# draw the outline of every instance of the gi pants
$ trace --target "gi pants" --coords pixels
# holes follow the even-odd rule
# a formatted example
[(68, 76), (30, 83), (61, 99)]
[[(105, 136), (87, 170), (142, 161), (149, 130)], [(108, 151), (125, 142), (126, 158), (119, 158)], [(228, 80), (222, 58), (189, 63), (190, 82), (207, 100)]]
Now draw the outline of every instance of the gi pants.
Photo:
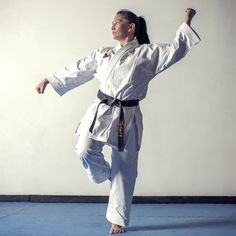
[(89, 180), (93, 182), (98, 184), (103, 182), (107, 180), (111, 180), (109, 199), (106, 215), (107, 220), (112, 223), (117, 224), (123, 226), (128, 226), (131, 207), (134, 190), (137, 174), (138, 152), (133, 150), (131, 144), (131, 149), (124, 152), (119, 152), (116, 148), (112, 148), (111, 157), (111, 165), (106, 161), (102, 152), (103, 147), (106, 143), (92, 139), (87, 135), (83, 134), (78, 137), (78, 141), (75, 149), (87, 173)]

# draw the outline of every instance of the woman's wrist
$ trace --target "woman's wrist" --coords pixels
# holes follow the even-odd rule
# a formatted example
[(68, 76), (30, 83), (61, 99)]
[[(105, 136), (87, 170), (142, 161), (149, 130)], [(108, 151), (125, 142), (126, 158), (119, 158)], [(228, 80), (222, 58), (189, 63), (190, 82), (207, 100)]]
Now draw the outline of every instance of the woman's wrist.
[(44, 81), (45, 82), (48, 84), (49, 82), (47, 78), (45, 78)]
[(191, 20), (189, 19), (185, 19), (185, 23), (190, 26), (191, 26)]

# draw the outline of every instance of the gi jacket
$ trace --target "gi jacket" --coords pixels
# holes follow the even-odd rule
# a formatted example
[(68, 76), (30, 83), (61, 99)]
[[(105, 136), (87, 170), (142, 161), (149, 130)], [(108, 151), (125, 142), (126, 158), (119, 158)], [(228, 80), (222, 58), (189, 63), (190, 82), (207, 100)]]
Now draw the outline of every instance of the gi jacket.
[[(94, 50), (88, 55), (82, 59), (77, 60), (58, 71), (47, 77), (50, 83), (57, 93), (61, 96), (70, 90), (83, 84), (94, 78), (98, 79), (100, 83), (99, 89), (104, 93), (110, 96), (123, 100), (144, 99), (146, 96), (149, 82), (159, 73), (163, 71), (181, 59), (188, 53), (190, 49), (201, 41), (198, 35), (184, 21), (177, 31), (173, 42), (165, 44), (153, 43), (140, 45), (135, 36), (134, 40), (127, 42), (133, 46), (130, 51), (122, 56), (107, 79), (103, 77), (104, 73), (111, 59), (118, 51), (122, 47), (119, 43), (114, 47), (101, 47)], [(95, 125), (91, 134), (89, 131), (89, 136), (94, 139), (105, 142), (114, 148), (117, 148), (118, 142), (118, 135), (119, 107), (100, 104)], [(143, 123), (142, 114), (139, 106), (133, 107), (123, 107), (124, 111), (124, 133), (125, 151), (129, 148), (139, 151), (141, 144), (143, 129)], [(96, 95), (81, 120), (76, 130), (75, 135), (86, 135), (92, 122), (99, 100)]]

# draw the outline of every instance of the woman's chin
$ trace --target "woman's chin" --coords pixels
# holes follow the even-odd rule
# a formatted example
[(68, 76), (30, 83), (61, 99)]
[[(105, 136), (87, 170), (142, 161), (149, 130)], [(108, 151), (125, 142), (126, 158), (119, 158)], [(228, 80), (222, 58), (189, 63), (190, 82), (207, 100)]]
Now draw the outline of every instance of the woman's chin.
[(113, 34), (113, 39), (115, 40), (119, 40), (119, 36), (118, 38), (117, 35)]

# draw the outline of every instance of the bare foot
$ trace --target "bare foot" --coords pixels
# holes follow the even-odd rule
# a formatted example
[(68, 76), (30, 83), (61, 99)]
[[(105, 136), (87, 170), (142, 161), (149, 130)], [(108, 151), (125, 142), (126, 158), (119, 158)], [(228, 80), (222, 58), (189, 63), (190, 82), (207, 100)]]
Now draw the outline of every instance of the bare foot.
[(111, 234), (124, 233), (125, 231), (122, 227), (122, 226), (116, 224), (112, 224), (112, 225), (109, 232)]

